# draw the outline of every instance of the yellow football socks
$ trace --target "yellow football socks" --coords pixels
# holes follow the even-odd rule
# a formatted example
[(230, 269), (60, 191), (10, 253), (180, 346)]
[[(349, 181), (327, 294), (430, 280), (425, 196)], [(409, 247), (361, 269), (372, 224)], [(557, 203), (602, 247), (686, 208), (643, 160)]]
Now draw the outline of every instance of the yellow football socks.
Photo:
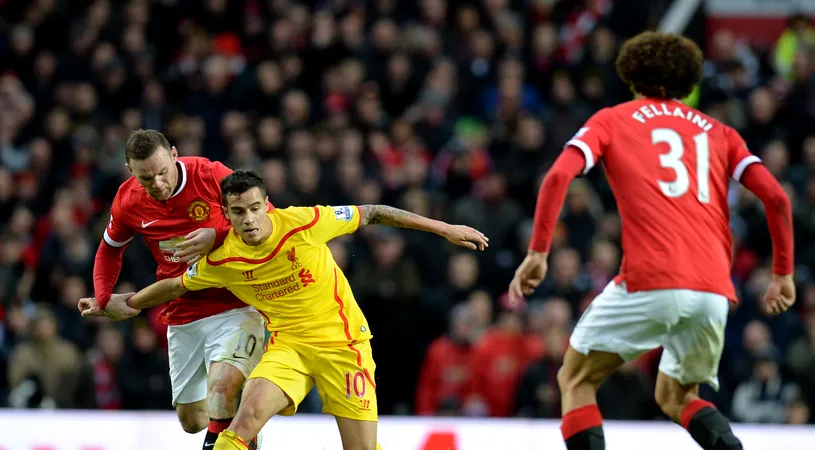
[(212, 450), (248, 450), (248, 446), (240, 437), (230, 430), (227, 430), (220, 433)]
[(376, 450), (382, 450), (382, 447), (378, 441), (376, 444)]

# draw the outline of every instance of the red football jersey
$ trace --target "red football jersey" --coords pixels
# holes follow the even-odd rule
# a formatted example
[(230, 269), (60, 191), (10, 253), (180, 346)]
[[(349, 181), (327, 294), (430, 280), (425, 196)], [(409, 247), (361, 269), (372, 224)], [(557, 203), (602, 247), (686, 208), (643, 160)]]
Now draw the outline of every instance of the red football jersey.
[(749, 152), (743, 140), (735, 130), (678, 101), (661, 101), (653, 99), (639, 99), (597, 112), (567, 144), (578, 148), (586, 158), (585, 173), (601, 162), (617, 201), (622, 221), (623, 263), (617, 281), (625, 281), (629, 291), (664, 289), (687, 289), (716, 293), (735, 301), (734, 287), (730, 276), (732, 245), (727, 196), (730, 179), (738, 180), (749, 165), (761, 160)]
[[(229, 226), (229, 222), (222, 212), (220, 181), (232, 171), (220, 163), (197, 157), (182, 157), (177, 160), (180, 168), (179, 190), (165, 202), (157, 201), (148, 194), (135, 177), (129, 179), (120, 186), (112, 204), (110, 221), (104, 233), (104, 242), (115, 247), (121, 247), (128, 244), (135, 234), (142, 235), (158, 265), (156, 276), (158, 280), (180, 276), (187, 268), (187, 264), (179, 261), (173, 257), (175, 241), (200, 228), (219, 228)], [(227, 310), (247, 306), (226, 289), (207, 289), (188, 292), (181, 297), (166, 304), (161, 314), (161, 320), (170, 325), (180, 325), (214, 315)]]

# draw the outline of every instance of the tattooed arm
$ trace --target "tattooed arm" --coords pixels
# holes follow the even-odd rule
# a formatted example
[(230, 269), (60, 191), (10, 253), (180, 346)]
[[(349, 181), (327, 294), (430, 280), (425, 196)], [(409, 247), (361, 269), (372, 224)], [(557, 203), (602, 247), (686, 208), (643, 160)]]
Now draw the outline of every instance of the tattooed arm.
[(360, 205), (360, 227), (368, 225), (378, 224), (402, 228), (412, 229), (436, 234), (459, 246), (482, 250), (488, 246), (488, 239), (479, 231), (469, 227), (458, 225), (452, 225), (445, 222), (427, 218), (404, 210), (384, 205)]

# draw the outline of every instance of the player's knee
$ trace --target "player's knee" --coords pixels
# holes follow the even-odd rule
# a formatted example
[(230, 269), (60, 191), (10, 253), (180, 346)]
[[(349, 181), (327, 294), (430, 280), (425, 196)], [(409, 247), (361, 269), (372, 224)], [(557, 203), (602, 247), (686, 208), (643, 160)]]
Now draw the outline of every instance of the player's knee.
[(237, 403), (240, 392), (240, 385), (236, 385), (224, 380), (218, 380), (208, 385), (208, 394), (207, 392), (208, 406), (210, 411), (224, 409), (231, 405), (232, 405), (232, 410)]
[(235, 368), (229, 367), (230, 370), (219, 370), (218, 373), (210, 377), (207, 388), (207, 403), (209, 415), (212, 417), (225, 418), (234, 415), (238, 403), (240, 392), (244, 382), (243, 374)]
[(179, 405), (177, 409), (177, 415), (182, 428), (186, 433), (195, 434), (205, 429), (208, 424), (208, 418), (205, 410), (196, 408), (187, 407), (183, 407), (183, 405)]
[(596, 390), (602, 382), (602, 379), (594, 374), (586, 371), (580, 371), (572, 370), (564, 365), (558, 370), (557, 377), (558, 385), (561, 393), (572, 393), (587, 389), (592, 389)]
[(679, 422), (682, 411), (686, 403), (695, 398), (692, 392), (687, 392), (674, 386), (669, 383), (658, 383), (655, 390), (655, 400), (663, 413), (676, 422)]

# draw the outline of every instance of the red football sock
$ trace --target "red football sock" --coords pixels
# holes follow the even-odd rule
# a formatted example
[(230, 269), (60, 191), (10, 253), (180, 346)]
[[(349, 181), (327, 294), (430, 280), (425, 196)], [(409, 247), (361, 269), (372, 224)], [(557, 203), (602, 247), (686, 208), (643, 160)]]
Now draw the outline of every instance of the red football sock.
[(562, 421), (561, 429), (564, 440), (567, 440), (576, 434), (591, 428), (602, 426), (602, 417), (597, 404), (593, 404), (575, 409), (563, 416)]
[(688, 429), (690, 423), (696, 413), (703, 409), (707, 407), (716, 408), (713, 404), (707, 401), (700, 399), (696, 399), (687, 404), (681, 413), (680, 419), (680, 423), (683, 428)]
[(232, 419), (210, 419), (208, 426), (208, 431), (217, 434), (227, 429), (231, 423)]

